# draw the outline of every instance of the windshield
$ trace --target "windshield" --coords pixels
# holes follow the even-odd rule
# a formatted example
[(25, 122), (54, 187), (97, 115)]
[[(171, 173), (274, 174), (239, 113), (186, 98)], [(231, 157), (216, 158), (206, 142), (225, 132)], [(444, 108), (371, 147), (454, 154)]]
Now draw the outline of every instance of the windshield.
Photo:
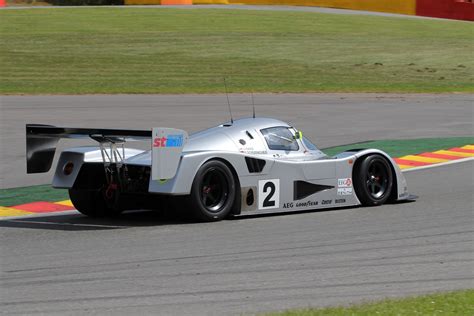
[(262, 129), (261, 132), (265, 139), (268, 146), (270, 150), (296, 151), (300, 149), (299, 148), (298, 144), (290, 130), (286, 127), (271, 127), (273, 128)]

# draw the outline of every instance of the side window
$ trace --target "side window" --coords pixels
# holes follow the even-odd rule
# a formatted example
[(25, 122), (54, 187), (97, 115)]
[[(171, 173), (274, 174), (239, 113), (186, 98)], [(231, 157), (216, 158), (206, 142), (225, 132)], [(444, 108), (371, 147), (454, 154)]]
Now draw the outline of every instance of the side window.
[(288, 128), (284, 127), (271, 127), (273, 128), (262, 129), (261, 132), (265, 139), (270, 150), (298, 151), (299, 147), (296, 140), (295, 140), (293, 135)]
[(314, 151), (318, 150), (318, 149), (309, 139), (304, 136), (303, 137), (302, 139), (304, 144), (309, 150)]

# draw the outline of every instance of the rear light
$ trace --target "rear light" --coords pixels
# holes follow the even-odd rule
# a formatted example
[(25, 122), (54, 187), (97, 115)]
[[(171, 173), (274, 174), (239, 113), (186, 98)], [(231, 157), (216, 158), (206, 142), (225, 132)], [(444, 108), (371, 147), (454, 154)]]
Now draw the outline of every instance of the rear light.
[(74, 164), (72, 162), (68, 162), (64, 165), (63, 170), (63, 172), (66, 176), (71, 174), (72, 173), (74, 168)]

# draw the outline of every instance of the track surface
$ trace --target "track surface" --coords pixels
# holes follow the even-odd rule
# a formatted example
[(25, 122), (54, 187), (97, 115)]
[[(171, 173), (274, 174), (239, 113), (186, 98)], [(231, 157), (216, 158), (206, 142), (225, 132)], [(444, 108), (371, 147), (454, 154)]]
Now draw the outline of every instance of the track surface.
[(395, 296), (404, 296), (436, 291), (469, 288), (474, 287), (473, 262), (473, 161), (406, 173), (410, 191), (421, 196), (417, 202), (381, 206), (376, 208), (358, 208), (275, 216), (260, 216), (207, 224), (176, 223), (153, 212), (136, 212), (115, 220), (101, 221), (88, 219), (79, 215), (65, 215), (0, 221), (1, 255), (0, 294), (0, 309), (5, 313), (60, 313), (127, 314), (135, 313), (187, 315), (252, 313), (298, 307), (334, 305)]
[[(288, 121), (301, 130), (317, 144), (322, 147), (346, 144), (361, 141), (380, 139), (462, 136), (473, 135), (473, 118), (474, 96), (467, 94), (422, 95), (390, 94), (256, 94), (255, 99), (257, 116), (269, 116)], [(30, 123), (50, 124), (60, 126), (149, 129), (153, 127), (164, 126), (180, 128), (192, 132), (213, 126), (229, 119), (225, 95), (121, 95), (107, 96), (96, 95), (92, 96), (5, 96), (1, 97), (0, 134), (0, 188), (49, 183), (52, 178), (52, 173), (26, 176), (25, 171), (25, 124)], [(230, 95), (234, 117), (251, 116), (252, 111), (250, 95)], [(62, 141), (62, 147), (82, 144), (76, 141)]]

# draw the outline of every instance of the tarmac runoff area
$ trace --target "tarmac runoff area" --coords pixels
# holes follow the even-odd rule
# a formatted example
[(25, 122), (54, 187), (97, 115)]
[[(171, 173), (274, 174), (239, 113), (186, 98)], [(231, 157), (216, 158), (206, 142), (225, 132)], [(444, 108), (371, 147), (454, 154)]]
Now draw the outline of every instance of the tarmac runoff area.
[(472, 161), (405, 173), (411, 192), (420, 196), (416, 202), (392, 204), (369, 208), (365, 207), (269, 216), (252, 216), (215, 223), (190, 224), (163, 218), (156, 212), (132, 212), (115, 219), (102, 220), (92, 219), (76, 214), (47, 215), (39, 217), (0, 221), (1, 255), (0, 286), (0, 307), (3, 313), (79, 314), (84, 313), (98, 314), (221, 315), (236, 315), (294, 308), (348, 304), (391, 297), (401, 297), (440, 291), (472, 288), (474, 280), (472, 242), (474, 237)]

